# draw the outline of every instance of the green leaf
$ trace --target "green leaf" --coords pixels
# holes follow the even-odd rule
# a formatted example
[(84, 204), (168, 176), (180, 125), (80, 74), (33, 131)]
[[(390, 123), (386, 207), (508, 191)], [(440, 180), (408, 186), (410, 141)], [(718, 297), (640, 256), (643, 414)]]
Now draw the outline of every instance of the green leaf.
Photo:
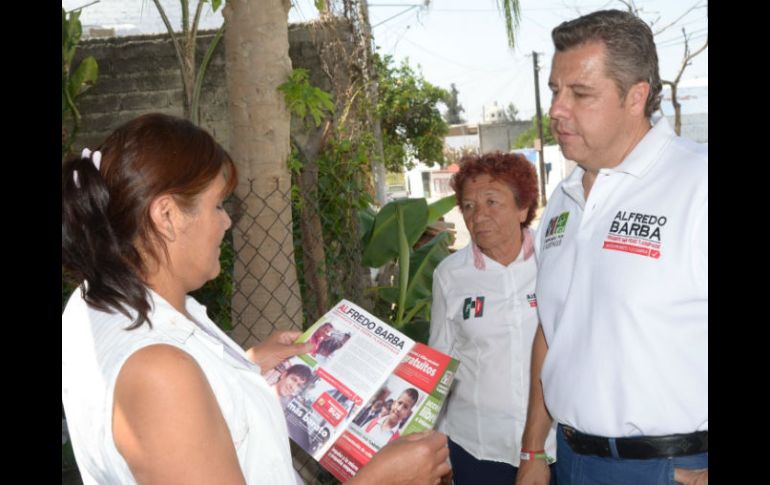
[(213, 12), (216, 12), (221, 5), (222, 4), (222, 0), (211, 0), (211, 7)]
[(360, 235), (362, 242), (362, 246), (366, 246), (370, 238), (376, 215), (375, 211), (369, 206), (368, 206), (358, 211), (359, 229)]
[(334, 111), (335, 107), (330, 94), (320, 89), (317, 89), (318, 93), (319, 100), (322, 106), (322, 108), (330, 112)]
[(416, 315), (422, 312), (425, 318), (429, 318), (429, 310), (432, 303), (432, 298), (428, 298), (417, 301), (415, 305), (408, 311), (404, 318), (403, 324), (405, 325), (409, 324), (410, 321), (415, 320)]
[(66, 12), (63, 7), (62, 10), (62, 46), (64, 50), (64, 48), (68, 38), (68, 25), (67, 21)]
[(427, 225), (429, 225), (436, 221), (451, 210), (452, 208), (456, 206), (457, 202), (456, 196), (452, 194), (436, 201), (432, 203), (428, 206), (429, 212)]
[(509, 48), (515, 48), (515, 38), (520, 22), (520, 4), (519, 0), (498, 0), (498, 9), (502, 9), (505, 21), (505, 27)]
[(306, 113), (307, 107), (305, 104), (299, 103), (298, 102), (292, 104), (293, 111), (297, 114), (299, 118), (304, 118)]
[(432, 294), (432, 286), (433, 274), (436, 268), (443, 259), (449, 255), (449, 233), (443, 230), (429, 242), (414, 252), (411, 257), (409, 280), (407, 288), (405, 308), (409, 309), (416, 305), (419, 300), (430, 299)]
[(79, 43), (82, 33), (82, 26), (80, 20), (79, 22), (80, 11), (75, 11), (70, 13), (69, 24), (68, 30), (70, 42), (73, 46)]
[(319, 127), (326, 112), (334, 113), (334, 106), (331, 96), (322, 90), (310, 84), (309, 80), (309, 74), (306, 69), (298, 68), (292, 71), (287, 81), (281, 84), (278, 88), (284, 95), (284, 99), (288, 109), (299, 118), (304, 120), (307, 114), (311, 115), (316, 127)]
[(395, 258), (399, 255), (399, 242), (398, 225), (395, 206), (399, 205), (403, 206), (406, 236), (407, 241), (410, 247), (417, 241), (427, 226), (428, 211), (426, 199), (400, 199), (386, 204), (377, 214), (368, 243), (364, 246), (363, 264), (370, 267), (378, 267)]
[(315, 106), (311, 105), (309, 105), (310, 111), (314, 121), (316, 127), (320, 126), (321, 120), (321, 113), (319, 109)]
[(409, 276), (410, 260), (411, 244), (407, 242), (404, 211), (403, 205), (396, 205), (396, 216), (398, 225), (399, 267), (399, 299), (397, 307), (396, 327), (400, 327), (403, 323), (403, 317), (405, 309)]
[(409, 337), (416, 341), (418, 341), (427, 344), (429, 338), (430, 326), (430, 321), (421, 319), (419, 320), (415, 320), (403, 326), (400, 330)]
[(80, 65), (72, 75), (69, 82), (68, 87), (70, 95), (73, 99), (83, 93), (95, 83), (98, 76), (98, 66), (94, 57), (90, 56), (81, 61)]
[(62, 8), (62, 57), (63, 71), (68, 70), (81, 35), (81, 25), (79, 21), (80, 11), (66, 12)]
[(388, 303), (392, 304), (396, 304), (399, 296), (399, 292), (398, 288), (394, 287), (382, 287), (378, 289), (377, 294), (381, 299)]

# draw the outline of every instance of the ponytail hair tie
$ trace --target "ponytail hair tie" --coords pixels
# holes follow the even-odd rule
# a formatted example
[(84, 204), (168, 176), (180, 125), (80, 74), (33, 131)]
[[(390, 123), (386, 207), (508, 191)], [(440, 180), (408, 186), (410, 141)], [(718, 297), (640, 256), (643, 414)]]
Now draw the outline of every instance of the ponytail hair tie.
[[(90, 158), (93, 164), (97, 171), (100, 171), (100, 167), (102, 154), (99, 150), (92, 152), (87, 148), (82, 149), (81, 158), (86, 159)], [(73, 179), (75, 184), (78, 189), (80, 186), (78, 178), (78, 174), (77, 170), (73, 170)]]

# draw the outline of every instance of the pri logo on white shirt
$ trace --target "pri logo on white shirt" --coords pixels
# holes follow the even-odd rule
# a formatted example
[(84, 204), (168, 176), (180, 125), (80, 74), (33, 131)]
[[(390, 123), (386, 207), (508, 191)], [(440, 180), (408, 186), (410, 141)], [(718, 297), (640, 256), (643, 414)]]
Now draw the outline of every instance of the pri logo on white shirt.
[(474, 299), (469, 297), (464, 300), (463, 309), (463, 319), (466, 320), (471, 317), (472, 311), (474, 317), (483, 317), (484, 305), (485, 296), (478, 296)]

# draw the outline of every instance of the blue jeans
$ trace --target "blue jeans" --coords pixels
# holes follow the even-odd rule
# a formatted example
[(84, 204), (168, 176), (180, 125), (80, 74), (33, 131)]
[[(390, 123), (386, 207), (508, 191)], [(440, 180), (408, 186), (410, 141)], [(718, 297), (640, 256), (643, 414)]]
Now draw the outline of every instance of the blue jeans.
[[(454, 485), (513, 485), (516, 480), (518, 468), (507, 463), (477, 459), (449, 438), (450, 461), (452, 465)], [(551, 465), (551, 474), (550, 485), (556, 485), (556, 471), (555, 466)]]
[[(555, 465), (558, 471), (559, 485), (674, 485), (674, 468), (700, 469), (708, 467), (708, 453), (668, 458), (642, 459), (624, 459), (616, 457), (602, 457), (591, 455), (581, 455), (574, 452), (566, 441), (564, 435), (563, 428), (559, 424), (557, 432), (557, 461)], [(614, 456), (616, 452), (613, 441), (611, 446)]]

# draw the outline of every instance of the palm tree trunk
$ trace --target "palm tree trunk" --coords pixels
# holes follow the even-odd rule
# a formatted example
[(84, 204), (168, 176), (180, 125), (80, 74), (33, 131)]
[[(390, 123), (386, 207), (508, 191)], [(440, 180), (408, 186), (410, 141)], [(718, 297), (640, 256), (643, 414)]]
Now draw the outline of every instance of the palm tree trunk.
[(302, 314), (300, 293), (294, 260), (290, 198), (291, 179), (287, 164), (290, 148), (290, 115), (277, 87), (287, 79), (292, 68), (289, 56), (288, 27), (289, 0), (268, 0), (257, 2), (246, 0), (229, 0), (223, 10), (227, 25), (225, 35), (229, 121), (230, 125), (230, 152), (239, 169), (240, 181), (235, 193), (242, 215), (234, 221), (233, 240), (237, 256), (234, 267), (233, 316), (233, 338), (246, 347), (262, 340), (275, 328), (301, 328)]

